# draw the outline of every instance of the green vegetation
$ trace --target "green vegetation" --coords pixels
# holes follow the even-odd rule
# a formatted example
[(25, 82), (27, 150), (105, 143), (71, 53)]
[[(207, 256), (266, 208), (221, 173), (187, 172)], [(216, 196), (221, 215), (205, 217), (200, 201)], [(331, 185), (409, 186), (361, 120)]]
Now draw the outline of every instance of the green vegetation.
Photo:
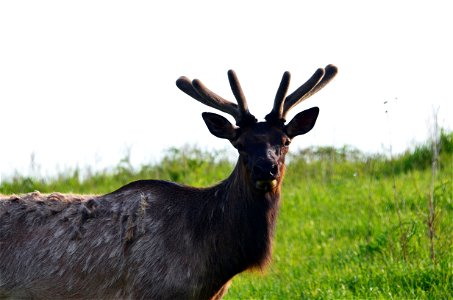
[[(396, 157), (390, 158), (380, 155), (366, 155), (350, 148), (337, 149), (328, 147), (306, 149), (290, 156), (283, 190), (283, 196), (274, 245), (273, 260), (268, 269), (262, 272), (243, 273), (235, 278), (225, 299), (335, 299), (339, 298), (430, 299), (451, 299), (453, 295), (453, 133), (442, 132), (440, 140), (440, 154), (433, 152), (431, 144), (421, 145)], [(37, 190), (44, 192), (102, 193), (111, 191), (130, 181), (141, 178), (159, 178), (200, 186), (212, 184), (228, 176), (233, 168), (225, 153), (208, 153), (195, 149), (190, 148), (182, 150), (170, 149), (160, 164), (143, 166), (136, 170), (131, 167), (127, 158), (122, 160), (114, 170), (85, 175), (81, 180), (79, 169), (50, 180), (16, 177), (0, 184), (0, 194), (23, 193)], [(436, 163), (436, 172), (431, 168), (433, 159)], [(430, 200), (434, 209), (430, 214)]]

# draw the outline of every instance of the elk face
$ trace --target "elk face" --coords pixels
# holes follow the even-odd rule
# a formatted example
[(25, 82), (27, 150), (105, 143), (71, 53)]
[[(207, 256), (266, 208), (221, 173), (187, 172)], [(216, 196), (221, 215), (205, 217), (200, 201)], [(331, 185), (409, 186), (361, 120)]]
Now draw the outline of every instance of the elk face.
[(257, 189), (267, 191), (271, 190), (277, 186), (281, 179), (284, 171), (285, 156), (288, 150), (290, 139), (281, 129), (270, 125), (266, 122), (262, 122), (244, 130), (239, 134), (237, 139), (231, 142), (238, 151), (240, 155), (240, 161), (244, 166), (252, 185)]
[(210, 132), (217, 137), (221, 138), (228, 139), (238, 151), (240, 156), (239, 160), (245, 169), (247, 173), (246, 177), (254, 188), (261, 191), (270, 191), (279, 186), (284, 173), (285, 163), (285, 157), (288, 152), (291, 141), (295, 136), (307, 133), (312, 129), (316, 121), (319, 111), (317, 107), (302, 112), (295, 116), (293, 120), (286, 125), (278, 124), (270, 122), (265, 122), (253, 123), (247, 126), (241, 127), (234, 127), (228, 120), (221, 116), (213, 113), (203, 113), (203, 118)]

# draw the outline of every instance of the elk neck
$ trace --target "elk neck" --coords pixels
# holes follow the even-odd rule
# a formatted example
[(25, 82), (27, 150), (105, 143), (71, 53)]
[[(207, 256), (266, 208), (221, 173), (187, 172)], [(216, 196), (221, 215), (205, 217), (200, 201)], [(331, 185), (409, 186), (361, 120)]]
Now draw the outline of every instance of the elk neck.
[(278, 211), (280, 196), (280, 188), (283, 175), (279, 178), (277, 186), (270, 191), (258, 191), (251, 182), (243, 163), (240, 158), (235, 168), (229, 177), (217, 185), (208, 189), (214, 194), (213, 200), (209, 206), (210, 214), (214, 216), (211, 220), (213, 227), (221, 226), (222, 232), (221, 237), (214, 237), (215, 248), (224, 250), (223, 255), (216, 256), (217, 261), (222, 265), (222, 257), (226, 258), (224, 263), (229, 272), (231, 277), (238, 273), (251, 268), (263, 269), (270, 260), (276, 218)]

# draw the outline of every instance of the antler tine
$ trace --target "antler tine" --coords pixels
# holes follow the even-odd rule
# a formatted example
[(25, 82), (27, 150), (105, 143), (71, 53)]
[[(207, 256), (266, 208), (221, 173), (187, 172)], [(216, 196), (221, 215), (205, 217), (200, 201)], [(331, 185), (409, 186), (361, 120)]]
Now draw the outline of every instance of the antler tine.
[(190, 79), (185, 76), (181, 76), (176, 82), (177, 87), (182, 91), (193, 98), (205, 104), (206, 100), (198, 94), (192, 85), (192, 83)]
[(285, 99), (286, 94), (289, 86), (291, 76), (289, 72), (287, 70), (283, 75), (278, 89), (275, 97), (273, 109), (272, 110), (265, 118), (267, 121), (272, 122), (278, 121), (282, 120), (284, 124), (283, 115), (283, 110)]
[(323, 68), (318, 68), (312, 76), (308, 80), (292, 93), (286, 97), (283, 110), (282, 116), (284, 118), (289, 110), (302, 101), (304, 96), (312, 90), (319, 82), (322, 78), (324, 76), (325, 72)]
[(335, 65), (329, 64), (324, 68), (325, 73), (323, 77), (319, 83), (308, 93), (303, 97), (302, 101), (309, 97), (310, 97), (326, 86), (336, 75), (338, 73), (338, 69)]
[(237, 105), (223, 98), (206, 88), (200, 81), (196, 79), (192, 81), (186, 77), (182, 75), (176, 82), (177, 87), (188, 95), (202, 103), (206, 105), (224, 112), (233, 116), (237, 123), (241, 119), (241, 115), (237, 106)]
[(288, 111), (301, 102), (310, 97), (320, 90), (326, 85), (334, 78), (338, 71), (337, 67), (330, 64), (325, 67), (325, 69), (320, 68), (313, 74), (311, 78), (294, 92), (286, 98), (284, 105), (283, 114), (283, 118), (285, 117)]
[(228, 77), (231, 89), (238, 103), (239, 108), (242, 113), (245, 114), (249, 114), (249, 112), (247, 102), (244, 94), (236, 74), (231, 68), (228, 72)]
[(241, 127), (256, 123), (257, 119), (249, 112), (247, 102), (243, 92), (236, 74), (233, 70), (228, 70), (228, 76), (229, 80), (232, 91), (238, 103), (239, 111), (240, 115), (240, 120), (236, 120), (236, 124)]

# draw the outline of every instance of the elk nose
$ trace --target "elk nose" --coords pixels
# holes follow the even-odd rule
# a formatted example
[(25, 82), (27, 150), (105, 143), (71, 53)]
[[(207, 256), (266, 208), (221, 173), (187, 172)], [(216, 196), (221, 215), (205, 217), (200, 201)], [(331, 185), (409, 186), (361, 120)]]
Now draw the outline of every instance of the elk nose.
[(271, 168), (270, 175), (276, 177), (278, 176), (278, 166), (276, 164), (272, 164)]
[(253, 168), (253, 172), (256, 177), (260, 177), (263, 179), (273, 179), (277, 177), (278, 177), (278, 165), (272, 163), (270, 164), (256, 164)]

